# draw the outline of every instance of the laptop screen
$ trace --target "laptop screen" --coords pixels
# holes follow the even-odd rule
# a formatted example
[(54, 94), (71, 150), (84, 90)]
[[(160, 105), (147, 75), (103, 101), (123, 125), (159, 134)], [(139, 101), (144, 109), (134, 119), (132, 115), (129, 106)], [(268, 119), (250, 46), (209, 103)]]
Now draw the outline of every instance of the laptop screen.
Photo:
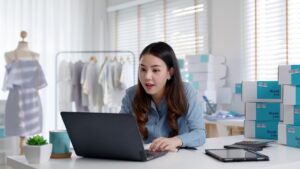
[(146, 155), (144, 150), (142, 138), (139, 132), (135, 118), (130, 114), (101, 113), (73, 112), (61, 112), (61, 114), (76, 154), (79, 156), (97, 158), (101, 158), (118, 159), (127, 160), (146, 161)]

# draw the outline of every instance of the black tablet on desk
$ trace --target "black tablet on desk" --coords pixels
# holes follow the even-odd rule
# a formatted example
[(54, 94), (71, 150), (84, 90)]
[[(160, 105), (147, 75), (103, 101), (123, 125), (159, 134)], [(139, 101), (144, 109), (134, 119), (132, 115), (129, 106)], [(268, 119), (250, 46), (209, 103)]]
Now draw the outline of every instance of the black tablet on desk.
[(260, 153), (243, 149), (206, 149), (205, 152), (208, 155), (220, 161), (225, 162), (246, 161), (268, 161), (269, 159), (269, 157)]

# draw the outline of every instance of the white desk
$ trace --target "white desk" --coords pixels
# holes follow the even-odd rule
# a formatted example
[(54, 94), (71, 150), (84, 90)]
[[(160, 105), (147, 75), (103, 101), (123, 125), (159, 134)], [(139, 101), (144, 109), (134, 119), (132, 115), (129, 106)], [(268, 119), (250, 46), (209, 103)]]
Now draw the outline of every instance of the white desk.
[(271, 147), (265, 148), (261, 153), (269, 156), (271, 161), (259, 162), (244, 162), (226, 163), (220, 162), (204, 154), (204, 148), (221, 148), (227, 144), (231, 144), (235, 142), (243, 140), (244, 136), (228, 136), (230, 137), (209, 138), (204, 146), (200, 147), (198, 151), (182, 150), (176, 153), (169, 153), (162, 157), (146, 162), (142, 162), (120, 161), (116, 160), (94, 159), (82, 158), (74, 156), (70, 159), (50, 159), (50, 161), (39, 165), (31, 165), (27, 163), (24, 156), (12, 156), (8, 157), (7, 162), (8, 165), (16, 169), (84, 169), (88, 168), (95, 169), (93, 168), (102, 169), (117, 169), (122, 168), (127, 169), (168, 169), (166, 168), (179, 169), (185, 168), (188, 169), (216, 169), (220, 168), (225, 169), (247, 169), (270, 168), (275, 169), (279, 168), (298, 169), (300, 165), (300, 149), (285, 146), (276, 144), (272, 144)]

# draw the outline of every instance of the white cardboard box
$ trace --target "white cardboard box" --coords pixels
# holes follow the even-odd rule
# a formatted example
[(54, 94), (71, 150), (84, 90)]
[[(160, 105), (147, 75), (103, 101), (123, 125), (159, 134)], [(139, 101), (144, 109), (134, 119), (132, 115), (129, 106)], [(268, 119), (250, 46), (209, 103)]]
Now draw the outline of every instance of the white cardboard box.
[(299, 142), (300, 134), (300, 126), (288, 125), (283, 123), (279, 123), (278, 126), (278, 143), (281, 144), (287, 145), (289, 146), (296, 147), (300, 148), (300, 140)]
[(211, 71), (210, 73), (206, 72), (201, 72), (203, 73), (199, 72), (193, 72), (195, 73), (190, 73), (192, 77), (192, 80), (197, 81), (203, 81), (214, 80), (214, 75)]
[(300, 87), (287, 85), (284, 85), (283, 88), (283, 104), (288, 105), (300, 105)]
[(278, 142), (279, 144), (283, 144), (286, 145), (286, 125), (283, 123), (279, 123), (278, 126)]
[(298, 125), (300, 126), (300, 106), (294, 105), (296, 106), (292, 105), (283, 105), (284, 112), (284, 116), (283, 121), (285, 124)]
[(278, 134), (278, 122), (274, 121), (251, 121), (245, 120), (244, 129), (244, 133), (245, 137), (252, 138), (268, 139), (272, 139), (277, 140)]
[(185, 56), (185, 59), (187, 63), (211, 63), (215, 60), (212, 60), (215, 58), (211, 55), (206, 54), (202, 54), (200, 55), (189, 55)]
[(298, 85), (300, 85), (300, 65), (279, 65), (278, 68), (278, 80), (280, 84)]
[(283, 106), (281, 103), (271, 102), (257, 102), (253, 103), (247, 102), (245, 108), (245, 119), (248, 120), (268, 121), (282, 121), (283, 119)]
[(185, 70), (192, 73), (203, 73), (212, 72), (214, 71), (214, 67), (213, 64), (205, 63), (190, 63), (185, 65)]
[(242, 100), (245, 102), (281, 102), (282, 100), (282, 96), (281, 98), (282, 92), (281, 85), (279, 85), (277, 81), (243, 81), (242, 84)]

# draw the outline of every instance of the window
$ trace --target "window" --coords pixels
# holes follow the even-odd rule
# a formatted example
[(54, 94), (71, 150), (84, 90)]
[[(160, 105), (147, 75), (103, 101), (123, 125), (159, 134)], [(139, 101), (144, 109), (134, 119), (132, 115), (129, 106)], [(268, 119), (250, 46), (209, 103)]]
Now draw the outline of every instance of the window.
[(140, 34), (141, 35), (139, 39), (139, 51), (137, 52), (141, 52), (141, 50), (149, 44), (156, 41), (164, 41), (165, 37), (164, 30), (164, 1), (153, 1), (155, 2), (145, 4), (140, 7), (140, 24), (139, 28)]
[(110, 21), (115, 22), (110, 24), (113, 31), (111, 31), (111, 37), (115, 37), (115, 42), (111, 43), (115, 50), (131, 50), (138, 56), (142, 49), (150, 43), (158, 41), (164, 41), (168, 43), (173, 47), (178, 58), (182, 58), (186, 55), (198, 54), (203, 53), (207, 53), (208, 51), (207, 18), (206, 0), (187, 0), (183, 1), (179, 0), (156, 0), (136, 6), (118, 10), (110, 13)]
[(117, 49), (128, 50), (133, 51), (131, 52), (137, 53), (137, 44), (138, 46), (137, 39), (137, 16), (136, 18), (137, 12), (137, 7), (134, 7), (130, 8), (123, 10), (117, 12), (117, 25), (116, 29), (117, 35), (117, 39), (116, 43), (117, 45)]
[(300, 21), (299, 23), (300, 14), (299, 10), (300, 2), (296, 0), (248, 0), (244, 2), (244, 46), (245, 66), (246, 80), (277, 80), (277, 69), (278, 65), (289, 64), (300, 64), (300, 56), (299, 58), (300, 50)]

